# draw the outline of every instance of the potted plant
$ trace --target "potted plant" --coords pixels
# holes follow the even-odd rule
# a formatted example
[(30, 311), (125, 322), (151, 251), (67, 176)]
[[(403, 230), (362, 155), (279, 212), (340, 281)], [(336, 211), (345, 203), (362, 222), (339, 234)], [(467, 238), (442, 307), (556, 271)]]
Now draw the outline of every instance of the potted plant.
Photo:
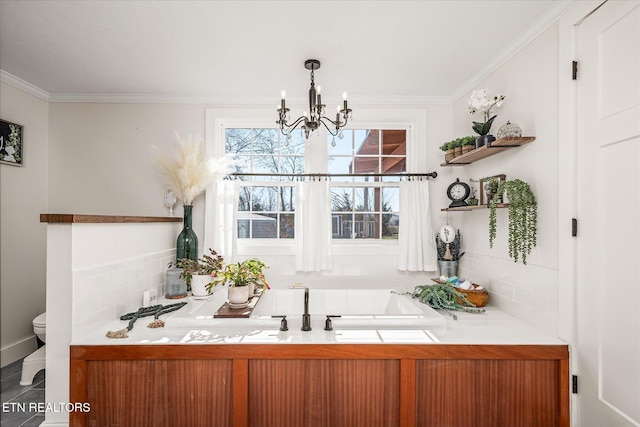
[[(440, 233), (436, 233), (435, 237), (438, 260), (438, 265), (440, 274), (449, 277), (457, 275), (458, 262), (465, 252), (460, 253), (461, 245), (461, 238), (459, 230), (456, 230), (454, 239), (451, 243), (447, 243), (440, 238)], [(446, 225), (443, 229), (447, 227)]]
[(468, 101), (468, 106), (471, 114), (475, 114), (477, 111), (483, 113), (484, 122), (472, 122), (473, 124), (472, 128), (479, 136), (476, 140), (476, 149), (484, 145), (490, 145), (491, 141), (495, 141), (495, 137), (489, 134), (491, 126), (497, 116), (495, 115), (491, 116), (492, 109), (501, 107), (505, 96), (499, 94), (492, 97), (487, 97), (487, 90), (486, 89), (473, 91), (469, 100)]
[(451, 143), (454, 149), (454, 158), (459, 156), (462, 155), (462, 139), (460, 138), (453, 140)]
[[(528, 257), (532, 249), (537, 243), (537, 202), (528, 184), (518, 179), (515, 180), (503, 181), (498, 185), (496, 194), (501, 196), (506, 193), (509, 203), (508, 207), (509, 227), (508, 237), (509, 255), (516, 263), (520, 258), (525, 265)], [(489, 231), (490, 247), (493, 247), (493, 243), (496, 235), (496, 198), (495, 196), (489, 204), (490, 211), (489, 220)]]
[(472, 136), (462, 137), (462, 154), (464, 154), (475, 149), (476, 142), (476, 138)]
[(454, 151), (454, 147), (453, 147), (451, 142), (447, 142), (440, 146), (440, 148), (444, 153), (445, 151), (445, 162), (447, 163), (452, 160), (455, 156)]
[(252, 258), (241, 262), (229, 264), (218, 270), (214, 275), (210, 283), (206, 286), (211, 289), (218, 284), (229, 284), (229, 303), (233, 305), (240, 305), (248, 302), (249, 297), (253, 295), (255, 286), (260, 286), (269, 287), (262, 270), (268, 268), (265, 263), (256, 258)]
[(183, 269), (180, 277), (184, 279), (191, 288), (192, 295), (195, 297), (202, 297), (210, 295), (213, 291), (213, 286), (208, 286), (212, 281), (212, 276), (216, 274), (224, 265), (223, 257), (217, 254), (213, 249), (209, 249), (211, 255), (204, 255), (202, 258), (194, 260), (186, 258), (178, 260), (178, 267)]
[(466, 201), (469, 206), (477, 206), (479, 203), (479, 201), (477, 197), (476, 198), (477, 192), (477, 191), (475, 187), (470, 187), (470, 196)]

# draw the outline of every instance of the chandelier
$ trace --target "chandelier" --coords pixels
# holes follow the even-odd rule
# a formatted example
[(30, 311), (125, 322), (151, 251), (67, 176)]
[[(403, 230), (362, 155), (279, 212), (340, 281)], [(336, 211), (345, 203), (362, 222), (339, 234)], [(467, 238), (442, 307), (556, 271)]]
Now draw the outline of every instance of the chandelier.
[[(342, 137), (341, 129), (347, 125), (348, 119), (350, 119), (352, 110), (348, 108), (347, 97), (347, 93), (343, 93), (343, 101), (342, 108), (338, 104), (335, 121), (325, 116), (325, 105), (321, 102), (320, 86), (316, 88), (314, 80), (314, 71), (320, 68), (320, 61), (313, 59), (305, 60), (305, 68), (311, 71), (310, 78), (309, 101), (309, 114), (305, 111), (302, 115), (292, 123), (289, 123), (289, 113), (290, 109), (286, 107), (285, 94), (283, 90), (281, 100), (278, 110), (279, 118), (277, 122), (283, 135), (287, 136), (287, 140), (291, 140), (291, 132), (300, 125), (304, 128), (305, 136), (308, 139), (310, 132), (317, 130), (321, 123), (333, 137), (337, 136)], [(335, 138), (331, 144), (335, 147)]]

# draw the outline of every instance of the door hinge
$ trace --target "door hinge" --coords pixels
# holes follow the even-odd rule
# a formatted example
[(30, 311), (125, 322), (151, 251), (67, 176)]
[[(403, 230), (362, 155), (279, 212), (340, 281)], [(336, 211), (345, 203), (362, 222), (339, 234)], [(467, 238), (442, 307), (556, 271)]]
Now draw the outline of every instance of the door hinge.
[(576, 61), (572, 61), (572, 80), (577, 80), (578, 64), (578, 62)]
[(578, 392), (578, 379), (577, 375), (572, 375), (572, 392), (573, 394), (577, 394)]
[(572, 237), (576, 237), (577, 236), (578, 222), (577, 218), (572, 218), (572, 228), (571, 226)]

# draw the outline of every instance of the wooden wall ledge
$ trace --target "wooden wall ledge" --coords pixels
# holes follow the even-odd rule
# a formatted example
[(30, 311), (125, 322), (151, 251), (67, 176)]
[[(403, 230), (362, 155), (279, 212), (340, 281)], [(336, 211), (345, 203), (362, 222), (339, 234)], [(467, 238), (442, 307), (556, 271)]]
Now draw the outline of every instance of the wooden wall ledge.
[(182, 222), (184, 218), (178, 217), (163, 217), (141, 216), (122, 216), (100, 215), (65, 214), (64, 214), (40, 214), (40, 223), (149, 223), (172, 222)]

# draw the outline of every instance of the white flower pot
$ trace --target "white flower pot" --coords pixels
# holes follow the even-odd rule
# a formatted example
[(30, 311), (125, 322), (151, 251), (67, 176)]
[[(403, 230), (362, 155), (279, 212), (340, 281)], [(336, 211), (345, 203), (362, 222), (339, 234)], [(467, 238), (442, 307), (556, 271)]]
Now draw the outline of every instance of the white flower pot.
[(229, 303), (234, 304), (242, 304), (248, 302), (249, 294), (249, 286), (231, 286), (228, 291), (228, 295)]
[(212, 278), (210, 275), (193, 275), (191, 281), (191, 287), (192, 295), (196, 297), (203, 297), (211, 294), (206, 289), (207, 285), (211, 282)]

